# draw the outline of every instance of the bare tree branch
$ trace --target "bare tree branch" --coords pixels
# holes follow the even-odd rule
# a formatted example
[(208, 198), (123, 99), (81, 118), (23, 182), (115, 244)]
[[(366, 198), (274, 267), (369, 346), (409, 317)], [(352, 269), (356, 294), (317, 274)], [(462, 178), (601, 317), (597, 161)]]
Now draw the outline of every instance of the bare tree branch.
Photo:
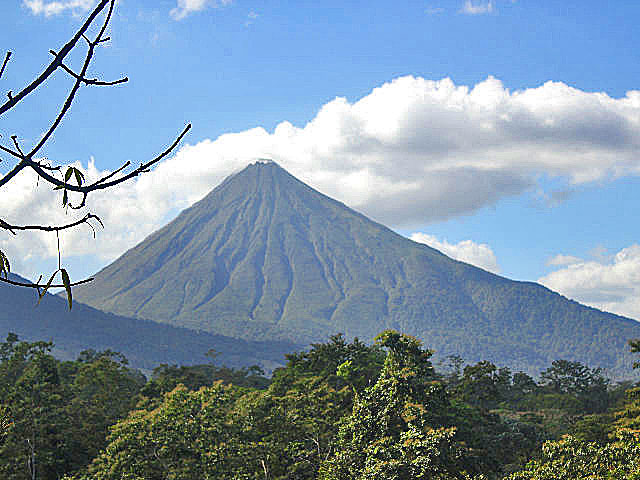
[(28, 85), (15, 96), (11, 96), (9, 100), (0, 106), (0, 115), (11, 109), (39, 86), (58, 68), (60, 64), (72, 50), (80, 39), (88, 29), (95, 19), (110, 1), (113, 5), (113, 0), (101, 0), (78, 31), (67, 44), (65, 44), (56, 57), (39, 76)]
[(0, 150), (1, 150), (19, 159), (22, 159), (22, 156), (18, 153), (8, 148), (1, 145), (0, 146)]
[[(128, 77), (124, 77), (120, 79), (113, 81), (101, 81), (97, 79), (90, 79), (82, 77), (78, 74), (73, 71), (67, 66), (63, 63), (59, 66), (64, 70), (70, 75), (83, 83), (87, 85), (104, 86), (112, 86), (128, 82)], [(55, 55), (55, 51), (51, 50), (51, 53)]]
[(88, 213), (82, 218), (73, 222), (64, 225), (56, 226), (30, 225), (13, 225), (1, 219), (0, 220), (0, 228), (6, 229), (15, 234), (15, 230), (20, 231), (34, 230), (50, 232), (57, 232), (65, 230), (87, 223), (91, 220), (96, 220), (104, 229), (104, 226), (100, 218), (94, 214)]
[[(80, 88), (84, 86), (112, 86), (127, 82), (128, 76), (112, 81), (104, 81), (97, 78), (88, 78), (87, 73), (95, 55), (96, 48), (111, 39), (105, 33), (112, 18), (116, 0), (99, 0), (96, 6), (82, 25), (68, 42), (58, 52), (50, 50), (54, 58), (42, 73), (16, 95), (9, 91), (7, 95), (8, 100), (0, 106), (0, 115), (10, 110), (47, 80), (59, 68), (75, 79), (56, 117), (44, 134), (28, 153), (21, 146), (17, 135), (10, 136), (14, 146), (0, 146), (0, 151), (10, 155), (19, 161), (0, 180), (0, 189), (12, 181), (20, 171), (28, 167), (36, 173), (38, 180), (42, 179), (63, 193), (63, 207), (78, 209), (84, 207), (89, 193), (98, 190), (103, 190), (119, 184), (148, 171), (155, 165), (171, 153), (191, 128), (189, 123), (169, 147), (149, 161), (141, 164), (129, 173), (124, 172), (132, 163), (128, 161), (114, 171), (89, 184), (84, 184), (84, 175), (78, 168), (68, 166), (65, 174), (61, 175), (62, 166), (52, 165), (44, 158), (35, 158), (38, 153), (52, 137), (69, 111)], [(37, 289), (40, 300), (50, 287), (65, 287), (70, 309), (72, 304), (71, 287), (90, 282), (92, 277), (72, 283), (66, 270), (62, 265), (62, 257), (60, 247), (60, 232), (85, 225), (92, 229), (95, 238), (95, 222), (104, 227), (99, 217), (92, 213), (88, 213), (82, 217), (69, 223), (60, 225), (15, 225), (0, 218), (0, 230), (5, 230), (15, 235), (19, 231), (39, 231), (55, 233), (58, 241), (58, 267), (46, 284), (41, 284), (42, 276), (34, 283), (9, 280), (8, 275), (10, 267), (8, 257), (0, 250), (0, 281), (18, 286)], [(72, 68), (63, 61), (77, 46), (81, 39), (86, 40), (87, 48), (80, 70)], [(93, 40), (89, 38), (89, 30), (102, 12), (105, 12), (102, 24)], [(80, 193), (82, 197), (80, 205), (70, 205), (68, 192)], [(11, 56), (11, 51), (7, 53), (0, 69), (0, 79), (3, 74)], [(53, 284), (54, 279), (59, 271), (62, 277), (62, 284)], [(69, 183), (74, 175), (77, 184)]]
[[(37, 283), (32, 283), (20, 282), (9, 279), (8, 278), (0, 277), (0, 282), (2, 282), (18, 286), (39, 289), (45, 288), (45, 285)], [(93, 277), (87, 278), (70, 284), (71, 287), (91, 282), (93, 279)], [(48, 287), (52, 288), (56, 288), (65, 287), (65, 284), (52, 284)]]
[[(127, 174), (114, 180), (104, 181), (113, 176), (115, 172), (91, 184), (83, 186), (79, 186), (67, 183), (54, 177), (48, 173), (36, 162), (26, 156), (22, 159), (45, 180), (54, 185), (74, 192), (85, 193), (87, 194), (93, 191), (105, 189), (121, 183), (138, 175), (148, 172), (150, 167), (162, 160), (172, 152), (186, 134), (191, 128), (191, 124), (188, 124), (181, 133), (169, 147), (160, 154), (148, 162), (141, 164), (139, 167)], [(128, 163), (119, 168), (116, 172), (122, 170)], [(0, 179), (0, 188), (2, 185), (2, 179)]]
[[(42, 148), (57, 128), (69, 109), (77, 92), (82, 84), (94, 54), (95, 48), (99, 43), (110, 20), (113, 11), (115, 0), (109, 1), (109, 9), (101, 29), (94, 42), (89, 42), (88, 50), (81, 70), (76, 79), (76, 81), (69, 94), (62, 108), (54, 122), (36, 146), (35, 145), (27, 157), (31, 158)], [(62, 58), (58, 65), (62, 66)]]

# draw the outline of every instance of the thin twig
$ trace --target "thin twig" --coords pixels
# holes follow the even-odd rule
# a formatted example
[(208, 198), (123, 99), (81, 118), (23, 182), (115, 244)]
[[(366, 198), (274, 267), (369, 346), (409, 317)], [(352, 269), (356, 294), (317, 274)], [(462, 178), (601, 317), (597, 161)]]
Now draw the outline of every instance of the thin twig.
[(104, 189), (120, 183), (136, 176), (142, 173), (148, 172), (150, 167), (154, 165), (170, 154), (180, 142), (182, 139), (188, 132), (191, 128), (191, 124), (188, 124), (182, 132), (168, 148), (149, 162), (142, 164), (135, 170), (124, 176), (106, 183), (101, 183), (95, 182), (87, 187), (87, 191), (91, 191), (100, 189)]
[(0, 150), (1, 150), (17, 158), (22, 160), (22, 156), (18, 153), (8, 148), (1, 145), (0, 146)]
[(88, 222), (93, 219), (97, 221), (104, 229), (104, 225), (98, 216), (94, 214), (88, 213), (82, 218), (68, 224), (57, 226), (29, 225), (13, 225), (1, 219), (0, 220), (0, 228), (8, 230), (15, 234), (15, 231), (23, 231), (32, 230), (51, 232), (57, 232), (72, 228)]
[[(117, 179), (106, 182), (102, 182), (103, 178), (89, 185), (81, 186), (66, 183), (54, 177), (48, 173), (36, 162), (32, 160), (27, 156), (24, 158), (24, 162), (35, 171), (44, 179), (53, 185), (61, 187), (74, 192), (85, 193), (89, 193), (93, 191), (105, 189), (123, 182), (148, 171), (149, 168), (160, 161), (172, 152), (186, 134), (191, 128), (191, 124), (188, 124), (182, 132), (168, 148), (149, 162), (142, 164), (135, 170)], [(0, 181), (0, 187), (3, 185), (4, 176)]]
[(102, 183), (108, 180), (116, 175), (129, 166), (131, 163), (130, 161), (126, 161), (123, 165), (116, 170), (102, 178), (93, 183), (92, 185), (94, 185)]
[(77, 92), (82, 84), (81, 78), (85, 76), (92, 59), (94, 52), (94, 46), (89, 46), (80, 74), (78, 75), (81, 77), (77, 79), (68, 95), (62, 108), (58, 114), (55, 120), (41, 139), (33, 148), (27, 157), (31, 158), (42, 148), (57, 128), (69, 109)]
[(12, 135), (11, 138), (13, 141), (14, 145), (21, 156), (24, 158), (24, 154), (21, 149), (18, 142), (17, 137), (16, 135)]
[(6, 55), (1, 68), (0, 69), (0, 77), (1, 79), (5, 69), (5, 68), (12, 54), (12, 52), (11, 51), (7, 51)]
[[(120, 79), (112, 81), (101, 81), (97, 79), (92, 79), (84, 78), (79, 75), (72, 70), (67, 66), (65, 64), (61, 64), (60, 67), (77, 80), (78, 80), (87, 85), (104, 86), (112, 86), (128, 82), (129, 81), (128, 77), (124, 77)], [(50, 51), (54, 54), (56, 52)]]
[(39, 161), (38, 163), (40, 166), (42, 168), (46, 170), (55, 171), (59, 171), (63, 168), (60, 166), (52, 166), (48, 164), (43, 163), (43, 161)]
[(10, 109), (32, 92), (39, 86), (46, 81), (49, 76), (57, 69), (62, 62), (75, 46), (80, 38), (88, 29), (98, 15), (103, 10), (110, 0), (101, 0), (78, 31), (67, 44), (63, 46), (58, 55), (39, 76), (16, 95), (11, 97), (9, 100), (0, 106), (0, 116)]
[[(128, 82), (128, 77), (124, 77), (120, 79), (113, 81), (101, 81), (97, 79), (92, 79), (80, 77), (81, 76), (72, 70), (72, 69), (62, 62), (61, 62), (59, 66), (61, 68), (71, 76), (87, 85), (111, 86), (123, 83)], [(55, 57), (58, 54), (53, 50), (48, 51)]]
[[(0, 179), (0, 188), (6, 184), (22, 170), (28, 166), (29, 166), (29, 163), (23, 160), (14, 166), (13, 169), (1, 178)], [(3, 150), (8, 151), (13, 154), (11, 151), (0, 146)]]
[[(61, 110), (53, 123), (45, 134), (38, 143), (31, 151), (27, 157), (31, 158), (42, 148), (57, 128), (71, 106), (77, 92), (86, 78), (86, 73), (91, 63), (96, 47), (100, 42), (110, 20), (112, 15), (113, 9), (115, 4), (115, 0), (109, 1), (109, 8), (100, 31), (93, 42), (88, 41), (89, 45), (81, 71), (76, 77), (76, 81), (69, 94)], [(58, 66), (63, 65), (61, 59)]]

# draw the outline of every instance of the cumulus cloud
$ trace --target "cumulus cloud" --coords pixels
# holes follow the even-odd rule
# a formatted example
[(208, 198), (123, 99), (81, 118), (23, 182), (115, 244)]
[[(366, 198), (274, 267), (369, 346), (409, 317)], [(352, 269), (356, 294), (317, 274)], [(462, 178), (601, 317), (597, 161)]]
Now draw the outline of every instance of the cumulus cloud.
[(226, 6), (231, 4), (234, 0), (178, 0), (177, 6), (170, 11), (170, 16), (176, 20), (181, 20), (185, 18), (189, 15), (195, 12), (201, 11), (207, 8), (217, 8)]
[[(532, 188), (540, 177), (551, 178), (562, 192), (576, 185), (640, 172), (640, 92), (633, 91), (620, 98), (579, 90), (558, 82), (548, 82), (538, 87), (511, 92), (492, 76), (472, 87), (455, 85), (449, 78), (436, 81), (406, 75), (372, 90), (369, 94), (354, 102), (338, 97), (322, 106), (315, 117), (303, 127), (283, 121), (271, 132), (258, 127), (185, 146), (151, 172), (110, 192), (102, 192), (89, 198), (93, 211), (102, 217), (107, 227), (94, 242), (85, 229), (64, 234), (63, 247), (68, 255), (99, 252), (109, 261), (162, 225), (167, 216), (202, 197), (228, 175), (258, 158), (271, 158), (306, 183), (385, 224), (397, 228), (414, 229), (435, 221), (470, 213)], [(70, 219), (59, 209), (60, 198), (52, 199), (52, 191), (23, 172), (0, 197), (0, 210), (9, 222), (47, 222)], [(24, 236), (11, 248), (21, 259), (38, 252), (56, 253), (51, 236), (34, 236), (30, 241)], [(100, 172), (92, 162), (82, 168), (88, 178), (96, 178)]]
[(476, 243), (471, 240), (464, 240), (456, 244), (452, 244), (444, 240), (440, 241), (434, 236), (420, 232), (411, 233), (410, 239), (416, 242), (428, 245), (438, 250), (448, 256), (457, 260), (471, 264), (494, 273), (500, 273), (500, 269), (495, 255), (489, 245)]
[(604, 310), (640, 320), (640, 245), (634, 244), (617, 252), (611, 261), (594, 260), (584, 261), (571, 256), (571, 263), (539, 279), (538, 282), (557, 292), (591, 306)]
[(494, 11), (494, 5), (492, 0), (490, 0), (485, 3), (484, 2), (476, 3), (470, 0), (466, 0), (463, 6), (460, 11), (461, 13), (469, 15), (474, 15), (485, 14), (490, 13)]
[(69, 11), (75, 14), (80, 14), (86, 12), (96, 5), (96, 0), (62, 0), (56, 1), (34, 0), (23, 0), (24, 6), (28, 8), (33, 14), (38, 15), (42, 14), (47, 17), (60, 14)]

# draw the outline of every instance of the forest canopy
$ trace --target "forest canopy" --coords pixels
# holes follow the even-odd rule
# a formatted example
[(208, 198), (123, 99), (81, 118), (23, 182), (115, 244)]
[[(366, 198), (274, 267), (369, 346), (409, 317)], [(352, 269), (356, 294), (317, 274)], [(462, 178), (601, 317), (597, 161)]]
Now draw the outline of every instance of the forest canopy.
[(488, 479), (635, 478), (640, 472), (640, 400), (638, 385), (610, 383), (599, 370), (559, 359), (536, 378), (482, 361), (468, 366), (457, 356), (434, 366), (430, 352), (415, 338), (392, 331), (384, 331), (372, 346), (337, 335), (302, 352), (287, 355), (287, 364), (267, 379), (259, 367), (235, 369), (217, 365), (212, 353), (210, 363), (192, 366), (158, 365), (150, 379), (129, 367), (126, 358), (113, 351), (85, 351), (74, 361), (60, 361), (51, 356), (51, 342), (24, 342), (11, 333), (0, 346), (0, 419), (0, 474), (3, 478), (46, 479), (197, 478), (348, 479), (383, 478)]

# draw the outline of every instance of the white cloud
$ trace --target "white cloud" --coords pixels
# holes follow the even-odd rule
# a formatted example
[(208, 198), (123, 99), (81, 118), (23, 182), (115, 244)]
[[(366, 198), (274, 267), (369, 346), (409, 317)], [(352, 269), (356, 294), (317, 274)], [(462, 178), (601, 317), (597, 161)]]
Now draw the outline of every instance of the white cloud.
[(181, 20), (185, 18), (189, 15), (195, 12), (201, 11), (207, 8), (217, 8), (227, 6), (233, 3), (233, 0), (178, 0), (177, 6), (170, 11), (170, 16), (176, 20)]
[[(398, 228), (415, 228), (431, 222), (471, 213), (510, 195), (519, 194), (536, 185), (538, 177), (552, 178), (562, 192), (576, 185), (640, 172), (640, 92), (632, 91), (622, 98), (612, 98), (603, 93), (588, 93), (554, 81), (534, 88), (511, 92), (492, 76), (472, 87), (455, 85), (450, 79), (435, 81), (406, 76), (382, 85), (354, 103), (339, 97), (325, 104), (311, 121), (300, 128), (284, 120), (271, 133), (259, 127), (187, 145), (151, 172), (111, 192), (101, 192), (89, 198), (92, 210), (103, 218), (107, 227), (94, 242), (88, 230), (82, 229), (63, 235), (63, 248), (67, 255), (99, 253), (109, 261), (162, 225), (172, 210), (183, 208), (206, 194), (227, 175), (260, 157), (271, 158), (306, 183), (385, 224)], [(0, 204), (1, 217), (14, 222), (38, 222), (69, 221), (59, 207), (60, 199), (42, 184), (36, 189), (34, 179), (25, 173), (12, 182), (11, 188), (3, 188)], [(54, 256), (55, 250), (51, 236), (21, 234), (19, 242), (11, 242), (12, 253), (22, 258), (44, 252)], [(96, 178), (100, 172), (91, 164), (83, 168), (89, 178)]]
[(557, 292), (591, 306), (604, 310), (633, 318), (640, 319), (640, 245), (634, 244), (616, 253), (611, 261), (586, 261), (578, 259), (574, 262), (539, 279), (538, 282)]
[(38, 15), (42, 14), (47, 17), (60, 14), (70, 10), (73, 14), (78, 14), (85, 13), (96, 5), (96, 0), (62, 0), (56, 1), (34, 0), (23, 0), (23, 5), (29, 9), (33, 14)]
[(489, 245), (476, 243), (470, 240), (464, 240), (456, 244), (452, 244), (444, 240), (440, 241), (434, 236), (420, 232), (411, 234), (410, 239), (416, 242), (428, 245), (438, 250), (451, 258), (471, 264), (494, 273), (500, 273), (500, 269), (495, 255)]
[(484, 2), (476, 3), (471, 0), (466, 0), (463, 6), (459, 12), (470, 15), (475, 15), (491, 13), (494, 11), (494, 5), (492, 0), (488, 0), (485, 4)]
[(554, 266), (564, 266), (581, 263), (584, 261), (582, 259), (574, 256), (561, 254), (558, 254), (547, 262), (547, 265)]

